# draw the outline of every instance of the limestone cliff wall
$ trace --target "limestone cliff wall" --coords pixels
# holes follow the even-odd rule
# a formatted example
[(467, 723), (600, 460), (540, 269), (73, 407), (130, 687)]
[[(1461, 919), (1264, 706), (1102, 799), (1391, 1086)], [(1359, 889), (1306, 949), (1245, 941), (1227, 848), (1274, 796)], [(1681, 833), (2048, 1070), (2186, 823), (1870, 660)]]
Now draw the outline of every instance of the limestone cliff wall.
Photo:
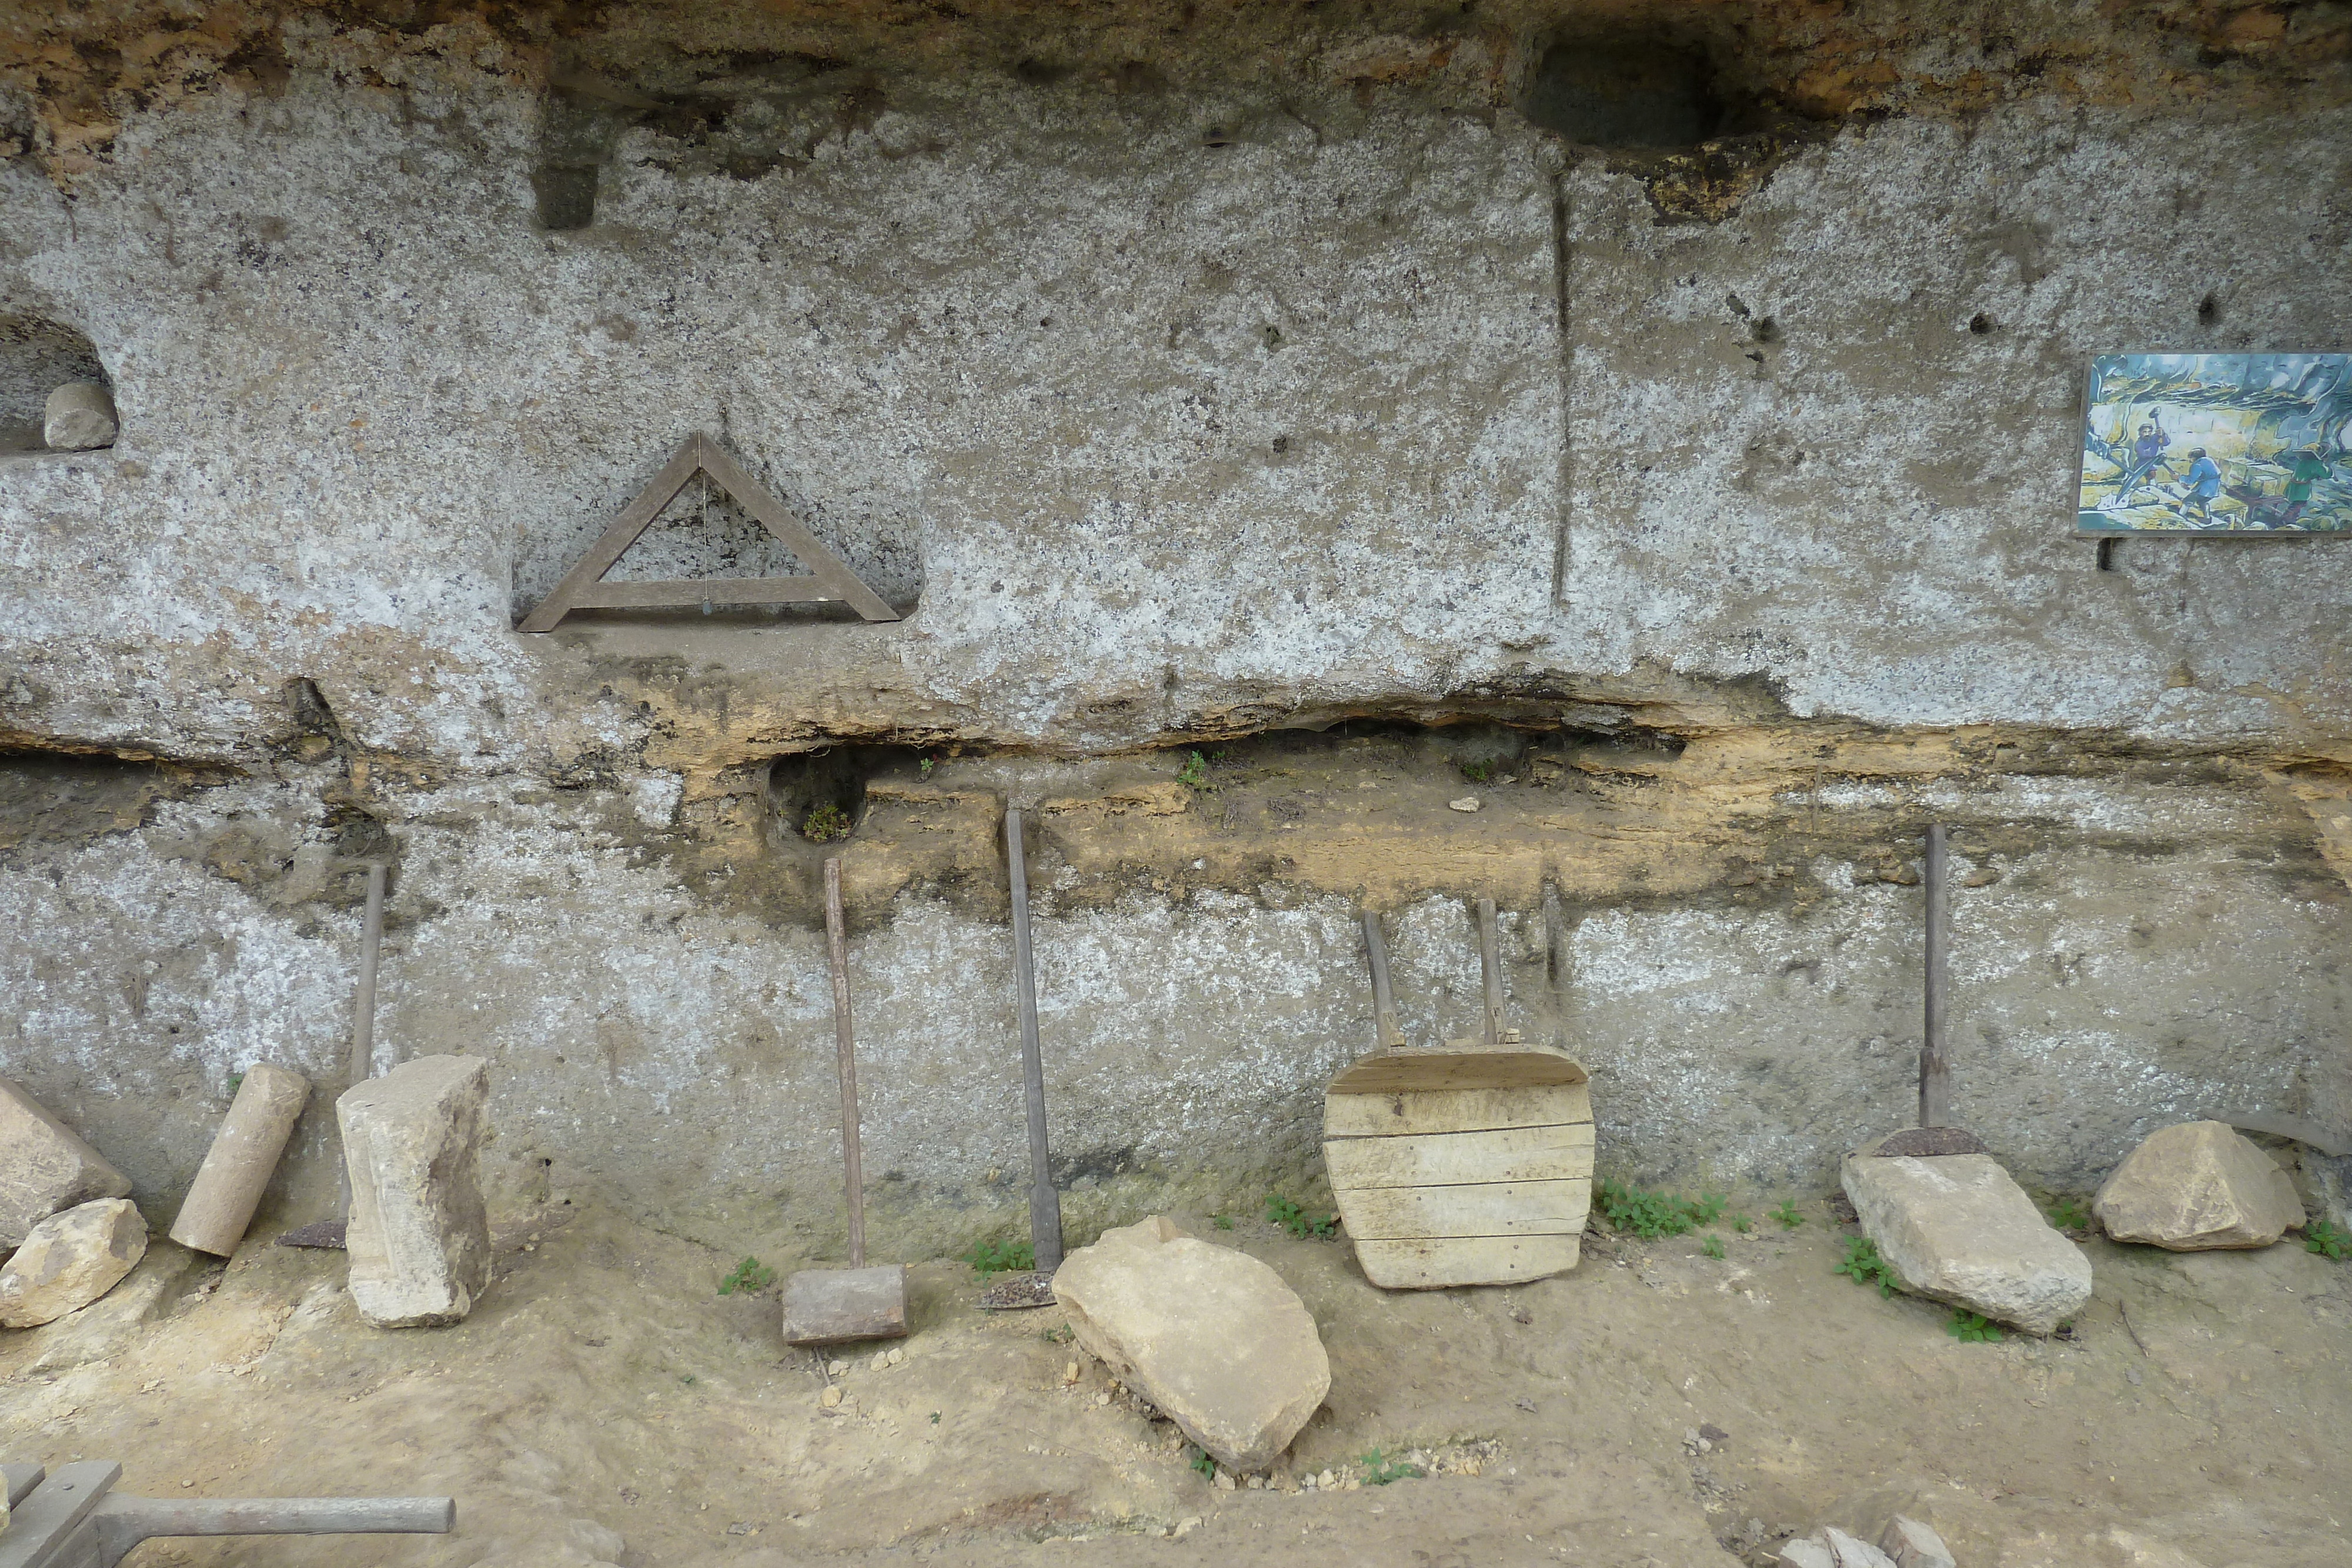
[[(1082, 1220), (1313, 1182), (1319, 1083), (1370, 1039), (1351, 908), (1388, 909), (1417, 1030), (1458, 1030), (1475, 970), (1459, 900), (1493, 892), (1512, 931), (1514, 1008), (1594, 1064), (1606, 1168), (1681, 1182), (1817, 1183), (1844, 1142), (1903, 1116), (1917, 1037), (1916, 833), (1933, 818), (1961, 829), (1956, 1051), (1961, 1117), (2039, 1181), (2082, 1186), (2151, 1124), (2231, 1107), (2352, 1124), (2341, 865), (2352, 841), (2352, 568), (2335, 543), (2072, 539), (2079, 381), (2097, 350), (2339, 348), (2352, 260), (2346, 7), (2149, 7), (2095, 26), (2069, 9), (1652, 5), (1328, 18), (1274, 7), (1113, 7), (1097, 26), (1024, 8), (529, 9), (122, 6), (11, 22), (0, 76), (0, 317), (89, 340), (123, 417), (110, 450), (0, 455), (0, 1066), (75, 1117), (168, 1210), (245, 1061), (340, 1072), (355, 934), (353, 864), (396, 862), (383, 1032), (389, 1046), (492, 1055), (506, 1180), (610, 1197), (700, 1232), (791, 1230), (819, 1249), (834, 1219), (828, 1016), (801, 812), (828, 790), (846, 803), (877, 1197), (907, 1246), (940, 1246), (1016, 1213), (1017, 1102), (996, 810), (1039, 806), (1051, 1088)], [(692, 432), (715, 437), (905, 615), (877, 624), (754, 612), (575, 616), (544, 637), (513, 625)], [(1590, 146), (1557, 133), (1559, 62), (1590, 45), (1697, 65), (1708, 138), (1668, 152)], [(689, 488), (622, 576), (784, 570), (741, 514)], [(314, 1113), (280, 1197), (316, 1197), (326, 1129)]]

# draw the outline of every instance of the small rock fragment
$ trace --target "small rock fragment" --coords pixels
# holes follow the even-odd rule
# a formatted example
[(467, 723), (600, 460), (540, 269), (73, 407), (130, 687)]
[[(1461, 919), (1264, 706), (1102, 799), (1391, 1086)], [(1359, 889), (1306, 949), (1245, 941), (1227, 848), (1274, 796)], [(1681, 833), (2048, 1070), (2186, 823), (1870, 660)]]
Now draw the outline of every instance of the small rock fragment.
[(1338, 1483), (1338, 1479), (1332, 1470), (1326, 1469), (1318, 1473), (1315, 1479), (1318, 1488), (1323, 1490), (1332, 1489)]
[(131, 1190), (131, 1182), (14, 1082), (0, 1078), (0, 1255), (22, 1244), (34, 1227), (50, 1216), (96, 1199), (124, 1197)]
[(416, 1058), (342, 1093), (336, 1105), (352, 1189), (348, 1238), (351, 1293), (363, 1318), (377, 1327), (429, 1326), (463, 1321), (489, 1281), (493, 1261), (477, 1167), (488, 1075), (482, 1059), (446, 1054)]
[(110, 392), (102, 382), (77, 382), (58, 386), (48, 394), (44, 408), (44, 444), (51, 449), (70, 451), (95, 449), (112, 445), (119, 433), (119, 416)]
[(1898, 1568), (1956, 1568), (1955, 1560), (1938, 1533), (1929, 1525), (1899, 1514), (1895, 1517), (1880, 1539), (1880, 1547)]
[(1788, 1568), (1838, 1568), (1833, 1556), (1825, 1542), (1818, 1538), (1796, 1538), (1783, 1543), (1780, 1550), (1778, 1561)]
[(1834, 1527), (1824, 1528), (1821, 1533), (1831, 1552), (1835, 1568), (1895, 1568), (1890, 1559), (1877, 1548)]
[(837, 1386), (827, 1386), (820, 1396), (819, 1403), (822, 1408), (830, 1409), (838, 1407), (843, 1400), (843, 1390)]
[(2094, 1199), (2093, 1212), (2111, 1239), (2182, 1250), (2260, 1248), (2274, 1243), (2285, 1230), (2302, 1225), (2305, 1213), (2290, 1180), (2258, 1147), (2223, 1122), (2203, 1121), (2168, 1127), (2147, 1136), (2110, 1175)]
[(132, 1270), (147, 1250), (146, 1224), (134, 1205), (125, 1198), (104, 1198), (77, 1206), (37, 1223), (0, 1270), (0, 1327), (28, 1328), (47, 1323), (96, 1301)]
[(1329, 1391), (1329, 1364), (1310, 1313), (1274, 1269), (1244, 1253), (1202, 1242), (1156, 1215), (1138, 1225), (1107, 1231), (1095, 1244), (1068, 1256), (1052, 1284), (1081, 1346), (1179, 1426), (1189, 1437), (1230, 1469), (1258, 1473), (1269, 1469)]
[(1475, 813), (1482, 808), (1480, 799), (1475, 796), (1465, 796), (1447, 802), (1449, 809), (1459, 812)]
[(1988, 1155), (1876, 1157), (1871, 1145), (1843, 1161), (1843, 1186), (1863, 1229), (1905, 1289), (2044, 1335), (2075, 1316), (2092, 1293), (2092, 1270), (2087, 1255), (2055, 1230), (2004, 1169)]
[(846, 1361), (835, 1359), (828, 1363), (827, 1371), (831, 1375), (839, 1376), (848, 1373), (849, 1365)]
[(1201, 1527), (1204, 1521), (1201, 1516), (1190, 1516), (1181, 1521), (1174, 1528), (1171, 1537), (1181, 1539)]

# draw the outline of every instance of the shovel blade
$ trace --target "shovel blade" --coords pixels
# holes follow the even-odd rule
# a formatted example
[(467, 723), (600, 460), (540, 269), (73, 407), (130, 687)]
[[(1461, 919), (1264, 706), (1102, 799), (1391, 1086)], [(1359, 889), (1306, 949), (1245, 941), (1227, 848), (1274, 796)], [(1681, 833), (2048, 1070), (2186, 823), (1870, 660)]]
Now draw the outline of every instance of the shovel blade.
[(786, 1282), (782, 1312), (784, 1340), (792, 1344), (807, 1345), (905, 1337), (908, 1333), (904, 1266), (887, 1265), (859, 1269), (807, 1270), (793, 1273)]

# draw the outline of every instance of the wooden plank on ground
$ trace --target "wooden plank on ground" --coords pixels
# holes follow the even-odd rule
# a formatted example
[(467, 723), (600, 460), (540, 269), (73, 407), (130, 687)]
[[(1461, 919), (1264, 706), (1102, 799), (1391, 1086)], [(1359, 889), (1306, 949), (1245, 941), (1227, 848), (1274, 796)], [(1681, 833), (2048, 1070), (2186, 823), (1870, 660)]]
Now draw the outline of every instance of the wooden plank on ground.
[(1333, 1187), (1382, 1187), (1588, 1178), (1592, 1167), (1594, 1132), (1591, 1123), (1541, 1127), (1332, 1140), (1324, 1145), (1327, 1170)]
[(1559, 1180), (1412, 1187), (1337, 1188), (1336, 1195), (1349, 1237), (1360, 1240), (1579, 1234), (1584, 1229), (1590, 1207), (1590, 1179)]
[(1592, 1122), (1589, 1085), (1579, 1083), (1517, 1089), (1476, 1089), (1399, 1092), (1385, 1094), (1336, 1093), (1327, 1095), (1325, 1138), (1336, 1138), (1438, 1133)]
[(1521, 1282), (1542, 1278), (1575, 1268), (1580, 1257), (1580, 1237), (1567, 1235), (1426, 1239), (1359, 1240), (1354, 1246), (1359, 1261), (1370, 1281), (1383, 1289), (1432, 1289), (1454, 1286)]
[(1329, 1086), (1332, 1094), (1391, 1092), (1401, 1091), (1527, 1087), (1587, 1082), (1586, 1069), (1562, 1052), (1538, 1045), (1490, 1046), (1475, 1041), (1454, 1041), (1442, 1047), (1402, 1050), (1366, 1056), (1349, 1067)]

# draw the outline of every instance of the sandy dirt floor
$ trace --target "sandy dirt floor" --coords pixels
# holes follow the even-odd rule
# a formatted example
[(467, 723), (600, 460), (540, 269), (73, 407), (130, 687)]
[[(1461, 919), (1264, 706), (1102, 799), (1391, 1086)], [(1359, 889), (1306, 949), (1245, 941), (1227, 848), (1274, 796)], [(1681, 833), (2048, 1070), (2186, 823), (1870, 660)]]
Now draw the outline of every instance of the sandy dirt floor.
[[(1590, 1568), (1725, 1568), (1765, 1561), (1780, 1538), (1826, 1521), (1869, 1528), (1896, 1505), (1937, 1523), (1966, 1568), (2340, 1568), (2352, 1560), (2352, 1270), (2287, 1242), (2259, 1253), (2176, 1255), (2090, 1241), (2098, 1292), (2069, 1340), (1963, 1343), (1946, 1333), (1947, 1310), (1858, 1286), (1833, 1272), (1843, 1230), (1818, 1202), (1794, 1232), (1763, 1218), (1713, 1259), (1696, 1236), (1649, 1242), (1595, 1238), (1576, 1272), (1524, 1288), (1387, 1295), (1366, 1284), (1345, 1241), (1298, 1240), (1258, 1221), (1182, 1223), (1276, 1266), (1314, 1312), (1333, 1362), (1330, 1396), (1264, 1487), (1224, 1490), (1192, 1469), (1182, 1438), (1065, 1341), (1059, 1310), (987, 1315), (965, 1266), (930, 1262), (912, 1270), (915, 1330), (895, 1367), (853, 1354), (840, 1374), (780, 1342), (776, 1295), (717, 1294), (731, 1259), (601, 1212), (551, 1214), (499, 1228), (499, 1277), (468, 1322), (446, 1330), (383, 1333), (362, 1325), (342, 1286), (343, 1255), (250, 1244), (224, 1268), (162, 1243), (107, 1301), (54, 1325), (0, 1336), (0, 1453), (13, 1460), (121, 1459), (123, 1490), (166, 1497), (450, 1493), (460, 1500), (453, 1536), (148, 1543), (129, 1563), (760, 1568), (833, 1558), (859, 1563), (1573, 1563)], [(1372, 1451), (1431, 1473), (1375, 1487), (1360, 1481)], [(1299, 1490), (1326, 1470), (1356, 1489)]]

